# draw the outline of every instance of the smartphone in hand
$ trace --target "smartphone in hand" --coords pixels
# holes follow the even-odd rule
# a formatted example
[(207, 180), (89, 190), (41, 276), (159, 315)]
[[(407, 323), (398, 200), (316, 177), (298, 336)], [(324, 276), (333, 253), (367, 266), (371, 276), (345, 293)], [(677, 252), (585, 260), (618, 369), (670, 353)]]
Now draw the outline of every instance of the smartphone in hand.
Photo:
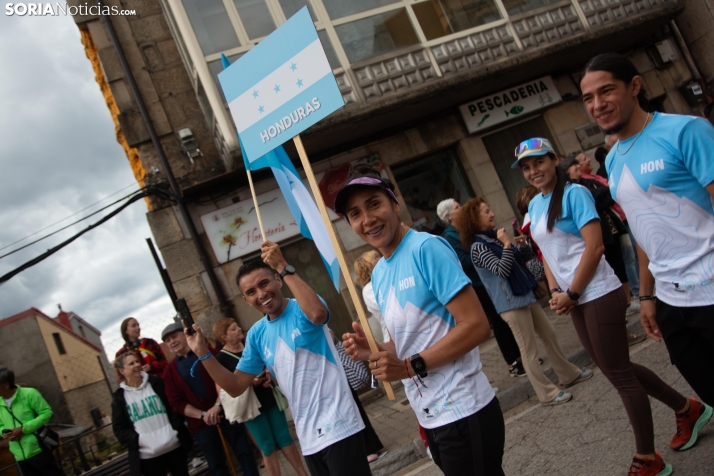
[(188, 335), (192, 335), (196, 332), (193, 328), (194, 321), (184, 298), (179, 298), (176, 302), (176, 308), (178, 309), (182, 323), (188, 331)]
[(520, 227), (517, 219), (515, 219), (512, 221), (512, 225), (514, 236), (514, 237), (519, 236), (523, 234), (520, 230)]

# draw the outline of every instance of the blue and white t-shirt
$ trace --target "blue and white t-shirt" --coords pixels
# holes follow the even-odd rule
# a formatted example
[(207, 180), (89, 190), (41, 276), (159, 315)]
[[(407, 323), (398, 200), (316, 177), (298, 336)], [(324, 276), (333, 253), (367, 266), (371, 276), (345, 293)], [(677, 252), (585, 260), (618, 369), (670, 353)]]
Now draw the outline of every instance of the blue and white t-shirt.
[[(395, 344), (398, 357), (403, 360), (432, 346), (445, 336), (455, 325), (455, 320), (445, 307), (464, 287), (471, 286), (471, 282), (462, 269), (456, 254), (445, 239), (425, 233), (421, 233), (410, 230), (390, 258), (381, 258), (373, 271), (372, 278), (373, 288), (387, 328)], [(412, 379), (402, 380), (406, 393), (422, 427), (430, 429), (436, 428), (474, 414), (490, 402), (495, 394), (482, 369), (478, 347), (455, 361), (440, 367), (427, 369), (428, 373), (423, 385), (417, 379), (418, 387)]]
[[(540, 194), (536, 195), (529, 204), (529, 215), (531, 219), (531, 231), (533, 239), (538, 245), (560, 288), (564, 290), (568, 289), (573, 281), (582, 256), (587, 246), (579, 230), (593, 220), (599, 220), (593, 196), (585, 187), (574, 184), (567, 184), (564, 191), (561, 218), (556, 221), (552, 231), (547, 231), (548, 209), (553, 193), (546, 196)], [(602, 255), (593, 277), (581, 294), (578, 304), (582, 304), (600, 297), (621, 287), (621, 283)]]
[(304, 455), (315, 454), (328, 446), (361, 431), (365, 427), (352, 397), (345, 373), (326, 324), (314, 325), (299, 306), (295, 299), (290, 299), (287, 308), (276, 318), (270, 321), (267, 316), (256, 323), (247, 334), (246, 348), (238, 365), (238, 370), (252, 374), (260, 374), (265, 366), (272, 372), (288, 401), (294, 418), (297, 433)]
[(650, 260), (649, 268), (657, 281), (657, 297), (670, 305), (684, 307), (714, 305), (714, 201), (705, 188), (714, 181), (714, 127), (704, 119), (688, 116), (656, 113), (639, 138), (635, 136), (618, 144), (621, 151), (630, 150), (624, 155), (617, 153), (617, 147), (612, 148), (606, 159), (611, 194), (627, 215), (629, 225), (638, 243)]

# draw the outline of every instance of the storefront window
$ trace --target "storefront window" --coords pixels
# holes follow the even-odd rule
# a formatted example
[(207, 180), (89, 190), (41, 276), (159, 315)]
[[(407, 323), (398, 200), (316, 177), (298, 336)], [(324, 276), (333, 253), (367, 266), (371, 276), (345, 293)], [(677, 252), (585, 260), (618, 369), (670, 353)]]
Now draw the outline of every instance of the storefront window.
[(208, 55), (221, 52), (239, 46), (239, 41), (227, 13), (224, 5), (221, 0), (182, 0), (186, 12), (204, 55)]
[(267, 6), (264, 0), (233, 0), (234, 4), (249, 38), (253, 39), (263, 37), (268, 35), (276, 28)]
[(430, 40), (468, 29), (501, 19), (497, 6), (493, 0), (428, 0), (428, 1), (414, 5), (413, 9), (427, 40)]
[(515, 15), (539, 8), (562, 1), (563, 0), (503, 0), (503, 3), (509, 15)]
[(412, 218), (415, 230), (439, 234), (445, 228), (440, 224), (436, 214), (436, 207), (443, 199), (452, 198), (461, 204), (472, 198), (473, 194), (465, 179), (457, 158), (452, 150), (448, 150), (416, 160), (407, 164), (392, 167), (393, 174)]
[(353, 0), (323, 0), (323, 3), (331, 19), (335, 19), (358, 13), (367, 11), (376, 8), (400, 2), (397, 0), (361, 0), (357, 1)]
[(405, 9), (399, 9), (334, 27), (350, 63), (352, 63), (394, 51), (406, 46), (417, 44), (419, 41)]

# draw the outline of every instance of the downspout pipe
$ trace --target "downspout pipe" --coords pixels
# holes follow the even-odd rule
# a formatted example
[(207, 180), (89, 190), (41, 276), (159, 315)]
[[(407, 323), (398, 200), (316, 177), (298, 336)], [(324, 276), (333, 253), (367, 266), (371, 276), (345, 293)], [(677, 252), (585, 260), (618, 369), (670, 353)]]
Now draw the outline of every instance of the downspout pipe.
[[(166, 154), (154, 127), (144, 101), (112, 24), (108, 15), (100, 15), (108, 33), (109, 38), (116, 52), (124, 74), (150, 136), (166, 175), (169, 184), (172, 190), (177, 197), (183, 196), (170, 167)], [(224, 316), (232, 318), (232, 306), (227, 299), (211, 264), (208, 254), (201, 244), (198, 232), (194, 224), (186, 204), (180, 199), (178, 206), (201, 261), (219, 302), (220, 308)], [(104, 5), (102, 0), (96, 0), (102, 12)]]
[(669, 24), (670, 28), (672, 32), (676, 42), (679, 48), (683, 53), (685, 61), (692, 74), (694, 80), (701, 81), (702, 77), (685, 41), (675, 21), (671, 20)]

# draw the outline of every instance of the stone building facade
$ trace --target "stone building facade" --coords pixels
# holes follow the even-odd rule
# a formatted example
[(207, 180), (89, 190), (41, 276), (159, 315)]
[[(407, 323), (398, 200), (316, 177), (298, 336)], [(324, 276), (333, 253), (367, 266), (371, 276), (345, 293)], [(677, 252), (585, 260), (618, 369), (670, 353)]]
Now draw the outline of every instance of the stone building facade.
[[(363, 159), (379, 165), (396, 185), (404, 223), (417, 229), (439, 233), (434, 209), (440, 200), (451, 197), (462, 201), (484, 195), (502, 226), (517, 218), (513, 196), (526, 182), (509, 168), (517, 142), (536, 135), (550, 138), (561, 154), (582, 150), (591, 153), (604, 139), (588, 116), (579, 96), (578, 81), (583, 64), (594, 55), (615, 50), (630, 56), (642, 73), (653, 110), (683, 114), (703, 114), (702, 95), (693, 95), (698, 70), (707, 82), (711, 79), (712, 24), (699, 20), (700, 10), (711, 15), (711, 6), (702, 0), (490, 0), (486, 1), (382, 0), (351, 2), (344, 0), (162, 0), (158, 2), (107, 0), (106, 4), (135, 10), (137, 15), (109, 17), (186, 204), (187, 213), (172, 203), (151, 198), (147, 217), (176, 294), (185, 297), (197, 321), (208, 326), (225, 315), (237, 318), (245, 329), (261, 317), (245, 304), (233, 278), (243, 262), (257, 257), (254, 247), (239, 248), (245, 222), (232, 223), (234, 234), (214, 224), (234, 216), (250, 196), (234, 126), (216, 79), (222, 52), (233, 62), (300, 8), (308, 5), (346, 106), (301, 135), (316, 174), (327, 182), (349, 162)], [(117, 127), (118, 135), (140, 184), (164, 184), (166, 176), (140, 114), (116, 48), (101, 17), (74, 17)], [(304, 278), (327, 299), (333, 313), (332, 328), (337, 332), (347, 329), (356, 314), (344, 287), (339, 295), (329, 285), (313, 244), (294, 234), (281, 239), (286, 256)], [(355, 237), (342, 218), (333, 221), (349, 264), (369, 247)], [(268, 171), (254, 173), (257, 193), (267, 200), (278, 186)], [(178, 131), (188, 128), (197, 142), (186, 145)], [(295, 148), (288, 142), (285, 149), (296, 160)], [(471, 110), (478, 112), (481, 124), (469, 117)], [(201, 252), (208, 253), (209, 267), (201, 260)]]
[(52, 423), (71, 424), (92, 428), (94, 421), (90, 412), (96, 407), (100, 413), (111, 414), (112, 385), (116, 386), (116, 381), (105, 367), (106, 356), (102, 347), (91, 342), (57, 319), (51, 318), (35, 308), (0, 320), (0, 361), (14, 371), (16, 382), (39, 390), (53, 409)]

